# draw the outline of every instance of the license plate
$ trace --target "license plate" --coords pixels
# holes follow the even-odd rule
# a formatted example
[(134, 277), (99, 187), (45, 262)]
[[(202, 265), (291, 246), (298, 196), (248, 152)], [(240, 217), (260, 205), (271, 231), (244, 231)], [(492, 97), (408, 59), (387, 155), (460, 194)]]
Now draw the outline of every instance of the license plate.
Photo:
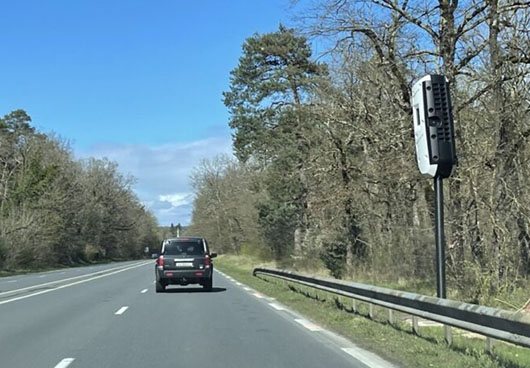
[(176, 267), (193, 267), (193, 263), (191, 262), (180, 262), (175, 264)]

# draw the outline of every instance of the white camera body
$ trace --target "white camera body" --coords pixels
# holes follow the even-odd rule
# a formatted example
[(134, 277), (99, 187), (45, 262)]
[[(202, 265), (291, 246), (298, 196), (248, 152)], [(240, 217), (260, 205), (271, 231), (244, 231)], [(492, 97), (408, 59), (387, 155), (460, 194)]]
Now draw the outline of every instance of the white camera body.
[(414, 132), (417, 160), (420, 172), (425, 176), (447, 178), (452, 174), (457, 164), (452, 111), (448, 82), (444, 76), (438, 75), (426, 75), (414, 84), (412, 90), (412, 99)]

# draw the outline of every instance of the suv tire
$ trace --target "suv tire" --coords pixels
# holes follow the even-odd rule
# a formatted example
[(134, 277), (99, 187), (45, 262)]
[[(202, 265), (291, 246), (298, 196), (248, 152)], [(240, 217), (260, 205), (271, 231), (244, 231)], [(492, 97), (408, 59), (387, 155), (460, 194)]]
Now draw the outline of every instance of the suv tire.
[(161, 283), (160, 281), (157, 281), (155, 286), (156, 290), (157, 293), (162, 292), (166, 291), (165, 290), (166, 285)]
[(212, 276), (204, 281), (203, 288), (207, 291), (211, 291), (213, 286), (213, 274)]

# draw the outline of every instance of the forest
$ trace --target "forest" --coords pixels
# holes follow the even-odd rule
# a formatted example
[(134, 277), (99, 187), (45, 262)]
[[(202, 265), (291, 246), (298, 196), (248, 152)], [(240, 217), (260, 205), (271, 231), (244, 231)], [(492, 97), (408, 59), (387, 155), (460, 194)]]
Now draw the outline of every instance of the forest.
[(135, 178), (125, 176), (119, 172), (116, 163), (103, 159), (76, 160), (66, 142), (60, 138), (38, 132), (31, 124), (31, 118), (24, 110), (15, 110), (0, 119), (0, 271), (32, 270), (94, 262), (139, 258), (144, 256), (145, 247), (157, 248), (159, 240), (156, 218), (139, 202), (131, 187)]
[(232, 130), (234, 155), (203, 161), (191, 177), (196, 194), (190, 232), (204, 234), (221, 253), (252, 253), (264, 259), (274, 259), (291, 268), (325, 267), (334, 278), (353, 278), (362, 273), (390, 279), (434, 280), (433, 180), (420, 175), (415, 158), (410, 87), (425, 74), (444, 74), (451, 86), (458, 164), (454, 175), (445, 181), (446, 258), (448, 283), (473, 303), (516, 287), (530, 276), (530, 144), (530, 53), (530, 2), (507, 0), (450, 0), (428, 1), (406, 0), (323, 0), (313, 2), (312, 8), (298, 12), (294, 27), (279, 26), (275, 32), (250, 35), (243, 44), (239, 63), (230, 73), (230, 84), (223, 96)]

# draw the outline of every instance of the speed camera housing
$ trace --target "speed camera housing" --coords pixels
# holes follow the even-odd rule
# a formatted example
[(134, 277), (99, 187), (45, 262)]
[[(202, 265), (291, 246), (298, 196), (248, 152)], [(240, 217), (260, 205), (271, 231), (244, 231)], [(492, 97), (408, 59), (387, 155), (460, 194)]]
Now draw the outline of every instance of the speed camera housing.
[(412, 89), (413, 105), (413, 118), (415, 143), (418, 166), (421, 173), (428, 176), (446, 178), (452, 174), (457, 162), (451, 101), (448, 82), (443, 75), (426, 75), (414, 84)]

